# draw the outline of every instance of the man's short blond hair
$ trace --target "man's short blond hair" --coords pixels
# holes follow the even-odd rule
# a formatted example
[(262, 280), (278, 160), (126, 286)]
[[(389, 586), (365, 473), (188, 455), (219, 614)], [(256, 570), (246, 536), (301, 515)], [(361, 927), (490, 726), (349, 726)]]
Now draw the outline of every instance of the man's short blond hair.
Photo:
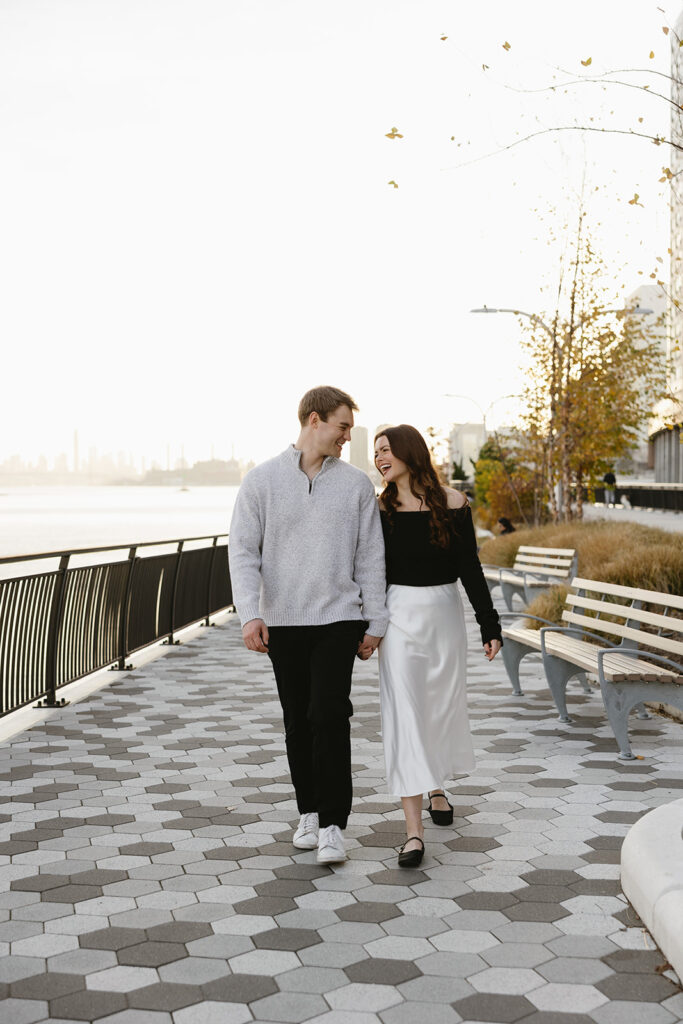
[(323, 421), (327, 421), (328, 416), (343, 404), (353, 411), (358, 411), (358, 407), (350, 395), (337, 388), (329, 386), (319, 386), (306, 392), (299, 403), (298, 416), (301, 426), (306, 426), (311, 413), (316, 411)]

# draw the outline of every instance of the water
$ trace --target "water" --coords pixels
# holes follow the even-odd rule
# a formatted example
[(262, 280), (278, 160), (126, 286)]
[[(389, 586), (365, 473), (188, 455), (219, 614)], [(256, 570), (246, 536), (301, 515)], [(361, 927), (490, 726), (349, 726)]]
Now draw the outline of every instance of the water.
[(0, 488), (0, 557), (113, 545), (176, 539), (227, 532), (238, 488), (234, 486), (220, 487), (195, 487), (185, 490), (175, 487), (50, 487)]

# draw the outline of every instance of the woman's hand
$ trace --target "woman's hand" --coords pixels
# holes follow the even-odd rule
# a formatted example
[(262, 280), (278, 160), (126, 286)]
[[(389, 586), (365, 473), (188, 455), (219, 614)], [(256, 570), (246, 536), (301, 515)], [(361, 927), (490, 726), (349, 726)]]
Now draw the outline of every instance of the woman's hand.
[(358, 646), (357, 657), (363, 660), (368, 660), (379, 646), (381, 638), (366, 634)]
[(484, 645), (484, 653), (488, 661), (492, 661), (500, 650), (502, 646), (501, 641), (495, 638)]

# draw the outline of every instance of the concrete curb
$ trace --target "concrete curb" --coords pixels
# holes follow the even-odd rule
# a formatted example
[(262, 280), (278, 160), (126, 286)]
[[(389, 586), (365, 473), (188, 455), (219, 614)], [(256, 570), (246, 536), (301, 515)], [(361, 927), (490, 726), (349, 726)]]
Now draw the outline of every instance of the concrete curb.
[(683, 798), (649, 811), (631, 827), (622, 845), (621, 858), (621, 883), (624, 892), (679, 977), (683, 977)]

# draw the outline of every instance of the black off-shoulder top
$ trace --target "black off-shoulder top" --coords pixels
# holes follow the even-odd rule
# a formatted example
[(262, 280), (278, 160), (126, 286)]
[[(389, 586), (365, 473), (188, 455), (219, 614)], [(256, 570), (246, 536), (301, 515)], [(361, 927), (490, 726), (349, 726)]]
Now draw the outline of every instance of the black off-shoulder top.
[(410, 586), (434, 586), (461, 581), (474, 611), (484, 644), (493, 639), (502, 640), (499, 616), (493, 605), (477, 553), (476, 537), (470, 508), (468, 504), (462, 508), (450, 510), (453, 527), (452, 541), (447, 549), (432, 543), (430, 536), (430, 515), (426, 512), (396, 512), (390, 521), (388, 514), (382, 510), (381, 517), (385, 543), (387, 584)]

